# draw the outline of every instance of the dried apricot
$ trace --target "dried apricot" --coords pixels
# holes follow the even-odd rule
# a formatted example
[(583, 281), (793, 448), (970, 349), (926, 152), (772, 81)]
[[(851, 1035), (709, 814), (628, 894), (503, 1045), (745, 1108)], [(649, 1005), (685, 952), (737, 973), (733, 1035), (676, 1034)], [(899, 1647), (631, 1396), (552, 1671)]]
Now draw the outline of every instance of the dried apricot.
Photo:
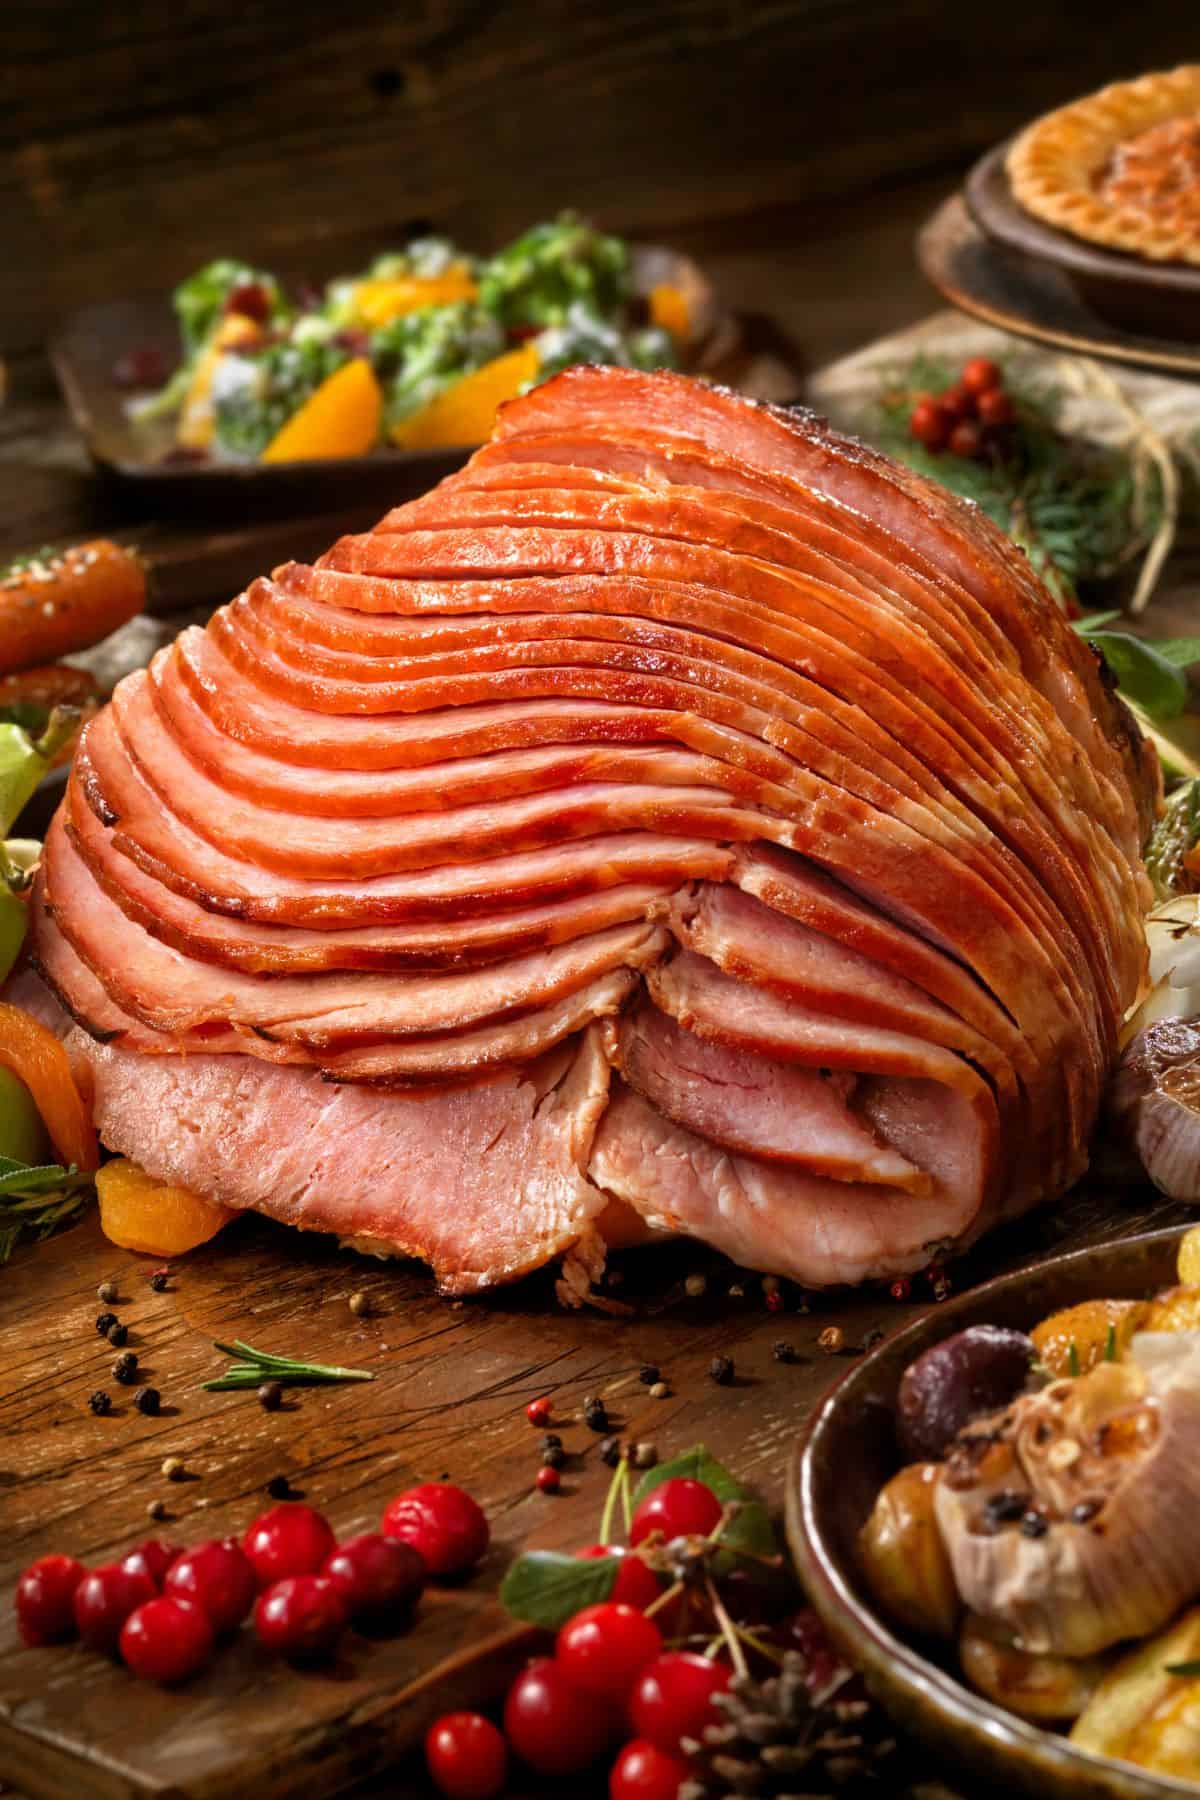
[(125, 1249), (158, 1256), (178, 1255), (210, 1239), (236, 1215), (233, 1210), (183, 1187), (159, 1181), (133, 1162), (119, 1157), (97, 1171), (96, 1184), (102, 1229), (110, 1240)]

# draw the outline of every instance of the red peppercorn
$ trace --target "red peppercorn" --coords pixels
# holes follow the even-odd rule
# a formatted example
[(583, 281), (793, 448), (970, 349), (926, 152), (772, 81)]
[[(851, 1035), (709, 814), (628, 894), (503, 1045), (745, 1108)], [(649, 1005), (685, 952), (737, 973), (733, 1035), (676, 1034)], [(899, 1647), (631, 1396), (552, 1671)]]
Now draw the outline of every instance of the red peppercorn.
[(410, 1544), (376, 1533), (363, 1533), (338, 1546), (324, 1561), (320, 1574), (332, 1582), (343, 1600), (353, 1625), (371, 1635), (382, 1635), (404, 1628), (410, 1621), (426, 1582), (427, 1570), (423, 1558)]
[(583, 1770), (599, 1756), (613, 1738), (618, 1724), (614, 1715), (592, 1695), (582, 1693), (570, 1683), (558, 1663), (549, 1657), (531, 1660), (509, 1689), (503, 1716), (504, 1732), (512, 1749), (537, 1772), (548, 1775), (569, 1775)]
[(607, 1557), (617, 1560), (618, 1568), (615, 1582), (609, 1596), (612, 1601), (636, 1607), (644, 1611), (663, 1591), (658, 1578), (641, 1557), (614, 1546), (595, 1545), (574, 1552), (577, 1557), (588, 1559)]
[(225, 313), (238, 314), (263, 324), (271, 315), (271, 294), (263, 284), (255, 282), (237, 283), (230, 289), (225, 302)]
[(20, 1634), (26, 1645), (35, 1646), (66, 1640), (75, 1634), (74, 1596), (87, 1571), (83, 1564), (68, 1556), (55, 1554), (40, 1558), (28, 1567), (17, 1580), (14, 1601)]
[(145, 1602), (157, 1597), (157, 1585), (145, 1570), (126, 1571), (119, 1563), (109, 1563), (95, 1568), (79, 1583), (74, 1596), (74, 1610), (76, 1627), (82, 1640), (89, 1648), (110, 1653), (116, 1650), (123, 1626), (130, 1615)]
[(730, 1668), (701, 1655), (684, 1652), (666, 1652), (643, 1668), (634, 1685), (630, 1699), (630, 1719), (637, 1734), (668, 1754), (679, 1755), (681, 1738), (688, 1737), (699, 1740), (705, 1727), (718, 1722), (718, 1715), (712, 1704), (713, 1696), (729, 1688)]
[(538, 1469), (535, 1479), (535, 1484), (539, 1491), (546, 1493), (557, 1493), (561, 1487), (561, 1476), (558, 1468), (548, 1465), (543, 1465)]
[(459, 1712), (443, 1716), (430, 1727), (425, 1738), (426, 1765), (433, 1783), (446, 1800), (492, 1800), (503, 1792), (507, 1775), (508, 1753), (505, 1740), (494, 1724), (476, 1712)]
[(1009, 395), (999, 388), (984, 391), (979, 397), (978, 410), (980, 420), (987, 426), (998, 427), (1012, 423), (1016, 417), (1015, 408)]
[(672, 1478), (656, 1487), (635, 1510), (630, 1532), (630, 1544), (636, 1546), (656, 1531), (667, 1540), (688, 1535), (707, 1536), (716, 1526), (722, 1515), (721, 1503), (711, 1489), (699, 1482), (688, 1478)]
[(232, 1536), (221, 1540), (208, 1540), (185, 1552), (170, 1568), (163, 1584), (165, 1593), (199, 1606), (217, 1635), (234, 1631), (248, 1614), (254, 1602), (258, 1583), (254, 1566)]
[(962, 419), (954, 426), (949, 436), (948, 447), (953, 454), (969, 459), (977, 456), (981, 447), (982, 439), (979, 427), (972, 419)]
[(544, 1396), (531, 1401), (525, 1408), (526, 1417), (530, 1424), (536, 1427), (544, 1427), (549, 1423), (552, 1415), (552, 1404), (549, 1397)]
[(181, 1547), (158, 1540), (147, 1540), (138, 1545), (123, 1558), (120, 1566), (128, 1572), (148, 1574), (158, 1590), (162, 1589), (165, 1576), (172, 1565), (183, 1553)]
[(999, 366), (991, 359), (984, 357), (975, 357), (965, 362), (960, 377), (960, 385), (969, 393), (977, 397), (1001, 387), (1003, 377)]
[(390, 1503), (383, 1516), (382, 1531), (387, 1536), (409, 1543), (424, 1559), (431, 1575), (438, 1578), (460, 1574), (482, 1560), (491, 1538), (486, 1516), (468, 1493), (451, 1483), (426, 1483), (403, 1492)]
[(348, 1624), (347, 1608), (335, 1584), (324, 1576), (304, 1574), (285, 1578), (275, 1583), (259, 1596), (254, 1612), (255, 1632), (264, 1649), (296, 1662), (316, 1661), (327, 1657), (337, 1645)]
[(157, 1596), (135, 1610), (126, 1620), (120, 1634), (120, 1655), (135, 1676), (165, 1684), (172, 1684), (183, 1680), (195, 1673), (208, 1661), (213, 1649), (213, 1632), (208, 1620), (198, 1606), (172, 1596)]
[(334, 1534), (323, 1516), (313, 1508), (296, 1502), (287, 1502), (268, 1510), (253, 1522), (244, 1535), (241, 1548), (253, 1567), (260, 1591), (286, 1577), (315, 1574), (336, 1545)]
[(772, 1289), (766, 1293), (765, 1298), (766, 1307), (769, 1312), (778, 1313), (784, 1309), (785, 1302), (783, 1292), (777, 1289)]
[(641, 1670), (662, 1652), (662, 1636), (654, 1622), (634, 1607), (609, 1601), (584, 1608), (560, 1628), (556, 1642), (556, 1660), (570, 1683), (584, 1692), (615, 1702), (623, 1701)]
[(609, 1789), (610, 1800), (675, 1800), (681, 1786), (694, 1772), (688, 1762), (679, 1756), (667, 1754), (653, 1744), (636, 1737), (623, 1748), (614, 1765), (610, 1775)]
[(892, 1298), (898, 1301), (906, 1301), (911, 1295), (911, 1278), (907, 1276), (901, 1276), (891, 1283), (889, 1291)]
[(934, 399), (926, 399), (918, 402), (911, 413), (909, 421), (909, 435), (933, 453), (944, 448), (950, 431), (951, 421), (943, 408)]

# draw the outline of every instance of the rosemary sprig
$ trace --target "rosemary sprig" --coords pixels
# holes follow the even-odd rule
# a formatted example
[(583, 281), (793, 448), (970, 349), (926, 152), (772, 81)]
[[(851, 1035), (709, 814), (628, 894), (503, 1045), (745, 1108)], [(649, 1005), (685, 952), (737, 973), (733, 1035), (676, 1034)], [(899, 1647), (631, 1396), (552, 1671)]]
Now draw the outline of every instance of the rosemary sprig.
[(202, 1385), (206, 1391), (225, 1391), (255, 1388), (265, 1381), (276, 1381), (282, 1386), (304, 1386), (374, 1380), (373, 1372), (300, 1360), (257, 1350), (239, 1339), (230, 1344), (216, 1342), (213, 1347), (224, 1355), (235, 1359), (223, 1375)]
[(53, 1165), (30, 1166), (0, 1155), (0, 1265), (7, 1262), (18, 1243), (25, 1239), (40, 1241), (84, 1209), (93, 1197), (93, 1177), (79, 1173), (78, 1168)]

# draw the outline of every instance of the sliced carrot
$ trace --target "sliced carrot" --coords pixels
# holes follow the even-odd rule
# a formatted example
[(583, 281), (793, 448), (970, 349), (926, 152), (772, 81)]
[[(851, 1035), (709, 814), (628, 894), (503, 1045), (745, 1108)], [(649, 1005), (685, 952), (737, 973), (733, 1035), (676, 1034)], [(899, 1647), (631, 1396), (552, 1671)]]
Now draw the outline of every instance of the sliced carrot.
[(368, 279), (356, 284), (352, 304), (356, 322), (376, 329), (397, 317), (433, 306), (474, 299), (477, 292), (476, 284), (467, 267), (459, 266), (438, 277), (408, 277)]
[(234, 1210), (203, 1197), (186, 1188), (157, 1180), (134, 1162), (121, 1158), (106, 1163), (95, 1175), (102, 1230), (112, 1242), (128, 1250), (158, 1256), (179, 1255), (214, 1237), (235, 1215)]
[(46, 663), (93, 646), (143, 609), (146, 591), (145, 570), (138, 556), (108, 540), (96, 540), (16, 570), (0, 580), (0, 677)]
[(382, 394), (369, 360), (359, 357), (343, 365), (324, 381), (272, 439), (261, 458), (268, 463), (365, 454), (379, 441), (383, 403)]
[(35, 1017), (12, 1004), (0, 1002), (0, 1064), (23, 1082), (31, 1094), (61, 1161), (89, 1173), (97, 1168), (98, 1148), (96, 1136), (71, 1070), (67, 1053), (59, 1039)]
[(649, 310), (652, 323), (678, 339), (684, 340), (688, 337), (690, 328), (690, 311), (686, 295), (681, 289), (671, 284), (663, 283), (652, 287), (649, 296)]
[(213, 379), (221, 358), (228, 350), (256, 342), (261, 335), (259, 324), (245, 315), (233, 312), (224, 318), (199, 356), (180, 410), (176, 433), (178, 443), (190, 449), (209, 449), (215, 434), (215, 417), (212, 399)]
[(491, 436), (498, 406), (517, 395), (525, 384), (536, 377), (539, 365), (537, 349), (530, 343), (496, 358), (452, 384), (421, 410), (394, 426), (390, 434), (392, 442), (402, 448), (417, 450), (453, 449), (478, 445)]

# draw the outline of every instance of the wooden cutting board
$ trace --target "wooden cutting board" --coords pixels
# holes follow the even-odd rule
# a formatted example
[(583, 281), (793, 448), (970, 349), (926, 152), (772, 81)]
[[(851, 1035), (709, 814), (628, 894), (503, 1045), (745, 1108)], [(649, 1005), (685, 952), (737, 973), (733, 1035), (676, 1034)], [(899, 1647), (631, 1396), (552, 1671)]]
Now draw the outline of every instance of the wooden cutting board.
[[(826, 1297), (810, 1312), (768, 1312), (760, 1284), (688, 1245), (629, 1255), (608, 1292), (633, 1306), (625, 1316), (560, 1310), (547, 1280), (466, 1304), (439, 1299), (423, 1271), (342, 1254), (331, 1242), (247, 1218), (175, 1266), (167, 1292), (149, 1288), (151, 1263), (108, 1245), (93, 1216), (55, 1239), (20, 1251), (0, 1274), (0, 1584), (7, 1596), (21, 1568), (38, 1555), (65, 1550), (91, 1565), (112, 1558), (146, 1535), (184, 1542), (241, 1531), (270, 1502), (265, 1485), (281, 1473), (345, 1535), (374, 1526), (388, 1498), (413, 1482), (448, 1475), (478, 1496), (493, 1525), (489, 1558), (467, 1584), (431, 1592), (410, 1632), (383, 1645), (351, 1637), (335, 1666), (307, 1674), (265, 1659), (246, 1630), (198, 1678), (173, 1692), (134, 1682), (122, 1668), (78, 1647), (23, 1649), (7, 1601), (0, 1619), (0, 1778), (29, 1796), (207, 1800), (331, 1795), (386, 1770), (447, 1707), (496, 1696), (529, 1643), (506, 1623), (494, 1593), (512, 1555), (529, 1544), (572, 1549), (593, 1541), (609, 1474), (580, 1415), (585, 1394), (603, 1395), (619, 1434), (656, 1444), (664, 1459), (700, 1440), (776, 1503), (796, 1428), (844, 1364), (817, 1347), (818, 1332), (836, 1323), (852, 1355), (873, 1332), (903, 1324), (929, 1295), (919, 1282), (909, 1305), (880, 1294)], [(1046, 1249), (1186, 1216), (1145, 1191), (1092, 1187), (976, 1253), (956, 1279), (978, 1279)], [(374, 1382), (294, 1392), (279, 1413), (263, 1413), (252, 1393), (205, 1393), (200, 1386), (223, 1366), (212, 1340), (237, 1336), (270, 1350), (375, 1370)], [(163, 1395), (162, 1415), (145, 1419), (108, 1375), (115, 1352), (94, 1331), (99, 1282), (114, 1279), (142, 1373)], [(569, 1457), (558, 1497), (534, 1490), (540, 1434), (523, 1417), (528, 1400), (549, 1393)], [(671, 1397), (654, 1401), (637, 1375), (644, 1362), (659, 1364)], [(717, 1387), (707, 1371), (714, 1353), (734, 1356), (736, 1381)], [(102, 1385), (115, 1396), (112, 1415), (94, 1417), (87, 1397)], [(183, 1458), (189, 1478), (170, 1483), (160, 1471), (167, 1455)], [(689, 1299), (683, 1278), (704, 1270), (709, 1291)], [(355, 1318), (347, 1304), (355, 1290), (370, 1296), (371, 1314)], [(794, 1365), (775, 1361), (771, 1346), (783, 1339), (799, 1354)], [(161, 1523), (146, 1516), (155, 1499), (169, 1507)]]

